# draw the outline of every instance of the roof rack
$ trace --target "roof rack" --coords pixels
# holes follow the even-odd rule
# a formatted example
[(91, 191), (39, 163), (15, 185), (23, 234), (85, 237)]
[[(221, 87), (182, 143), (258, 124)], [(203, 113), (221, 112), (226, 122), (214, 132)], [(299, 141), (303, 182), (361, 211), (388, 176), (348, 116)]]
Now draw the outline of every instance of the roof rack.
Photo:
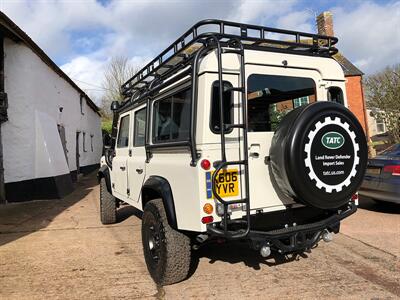
[(339, 40), (335, 37), (266, 27), (212, 19), (198, 22), (181, 36), (172, 44), (126, 82), (121, 87), (122, 94), (127, 98), (148, 88), (151, 82), (164, 78), (186, 66), (193, 57), (196, 52), (204, 46), (211, 37), (216, 38), (221, 42), (240, 41), (246, 49), (286, 52), (306, 55), (329, 56), (336, 54), (338, 51), (334, 46)]

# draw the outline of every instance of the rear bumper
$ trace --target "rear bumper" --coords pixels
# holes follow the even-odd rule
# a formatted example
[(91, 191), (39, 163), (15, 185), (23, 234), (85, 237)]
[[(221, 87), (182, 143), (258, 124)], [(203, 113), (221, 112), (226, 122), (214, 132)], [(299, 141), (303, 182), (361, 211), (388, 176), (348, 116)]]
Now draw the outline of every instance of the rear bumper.
[[(292, 253), (298, 251), (303, 251), (311, 248), (319, 242), (324, 231), (327, 230), (334, 233), (339, 233), (340, 221), (345, 218), (356, 212), (357, 208), (354, 203), (350, 203), (345, 209), (334, 214), (325, 219), (316, 222), (299, 225), (275, 230), (267, 231), (254, 230), (250, 229), (242, 238), (252, 241), (254, 249), (260, 249), (263, 245), (267, 245), (280, 253)], [(229, 239), (234, 239), (235, 235), (238, 231), (233, 232), (231, 231), (225, 232), (222, 228), (220, 223), (207, 224), (207, 233), (213, 236), (223, 237)], [(268, 218), (267, 213), (264, 217)]]

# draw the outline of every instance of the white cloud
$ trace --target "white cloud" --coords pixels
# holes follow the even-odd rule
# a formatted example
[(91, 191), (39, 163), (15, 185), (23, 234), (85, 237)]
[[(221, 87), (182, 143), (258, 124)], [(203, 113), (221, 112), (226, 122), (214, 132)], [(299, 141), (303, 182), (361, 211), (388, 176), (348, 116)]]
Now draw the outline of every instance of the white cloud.
[[(13, 19), (52, 58), (61, 65), (63, 70), (91, 95), (97, 98), (101, 97), (101, 90), (96, 88), (102, 86), (104, 66), (111, 57), (117, 55), (127, 56), (135, 65), (143, 65), (167, 46), (192, 25), (201, 19), (214, 18), (259, 24), (271, 27), (277, 27), (302, 31), (315, 31), (313, 16), (299, 0), (239, 0), (235, 1), (223, 0), (216, 1), (210, 0), (197, 1), (193, 0), (148, 1), (140, 0), (113, 1), (103, 6), (95, 0), (76, 1), (24, 0), (0, 0), (0, 9)], [(350, 7), (333, 7), (335, 31), (340, 38), (339, 47), (342, 52), (365, 72), (370, 73), (390, 63), (399, 62), (400, 42), (398, 38), (398, 28), (400, 28), (399, 1), (387, 3), (362, 2), (354, 2)]]
[(370, 74), (381, 69), (386, 66), (400, 62), (400, 1), (383, 4), (368, 2), (363, 2), (352, 11), (348, 11), (342, 8), (333, 8), (334, 24), (335, 35), (339, 37), (338, 47), (343, 54), (367, 74)]
[(61, 68), (71, 79), (75, 81), (77, 85), (81, 87), (89, 96), (99, 104), (100, 104), (100, 99), (103, 93), (103, 89), (102, 85), (103, 79), (103, 74), (106, 62), (83, 56), (80, 56), (73, 59), (68, 63), (64, 64)]

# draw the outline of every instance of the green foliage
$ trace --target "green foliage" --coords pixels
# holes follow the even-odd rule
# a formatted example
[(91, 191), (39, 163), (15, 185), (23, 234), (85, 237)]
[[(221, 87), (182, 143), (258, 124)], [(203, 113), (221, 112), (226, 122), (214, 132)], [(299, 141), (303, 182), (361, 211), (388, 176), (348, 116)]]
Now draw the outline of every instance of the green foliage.
[(102, 122), (102, 132), (104, 132), (110, 134), (111, 134), (112, 130), (112, 120), (108, 119), (103, 119)]
[(372, 111), (375, 118), (382, 118), (394, 142), (400, 142), (400, 63), (391, 67), (388, 67), (374, 75), (368, 76), (365, 82), (367, 101), (367, 105)]

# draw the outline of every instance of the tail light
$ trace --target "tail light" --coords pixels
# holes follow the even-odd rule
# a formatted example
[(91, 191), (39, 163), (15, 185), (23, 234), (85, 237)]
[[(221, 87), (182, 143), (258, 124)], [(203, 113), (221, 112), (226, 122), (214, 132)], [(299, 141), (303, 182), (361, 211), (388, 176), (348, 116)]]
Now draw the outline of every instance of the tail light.
[(387, 173), (391, 173), (394, 176), (400, 176), (400, 165), (388, 165), (384, 167), (383, 171)]
[(352, 195), (351, 199), (352, 203), (353, 201), (356, 206), (360, 205), (359, 204), (359, 197), (358, 193), (356, 193)]
[(211, 166), (211, 164), (209, 160), (205, 159), (204, 158), (201, 162), (201, 167), (205, 170), (209, 170)]
[(207, 217), (203, 217), (201, 220), (203, 224), (207, 224), (213, 222), (213, 216), (205, 216)]

